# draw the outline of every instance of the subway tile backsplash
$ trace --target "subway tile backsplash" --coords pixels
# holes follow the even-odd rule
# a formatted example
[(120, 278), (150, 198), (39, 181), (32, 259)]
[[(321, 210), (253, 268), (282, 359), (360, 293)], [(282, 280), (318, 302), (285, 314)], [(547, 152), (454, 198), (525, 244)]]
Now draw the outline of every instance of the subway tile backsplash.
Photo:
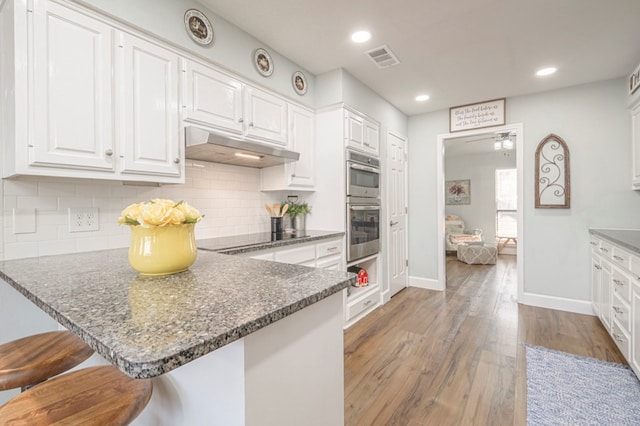
[[(205, 216), (196, 227), (196, 238), (207, 238), (258, 232), (268, 232), (270, 224), (263, 204), (277, 202), (281, 193), (260, 193), (260, 173), (258, 169), (203, 162), (189, 162), (186, 166), (186, 183), (182, 185), (147, 186), (108, 181), (96, 181), (60, 178), (41, 178), (29, 177), (3, 180), (2, 189), (4, 224), (0, 256), (3, 260), (116, 248), (129, 247), (130, 229), (117, 223), (120, 212), (129, 204), (154, 198), (168, 198), (176, 201), (185, 200), (200, 210)], [(99, 211), (99, 230), (70, 233), (68, 225), (68, 208), (98, 207)], [(31, 233), (14, 233), (13, 209), (18, 212), (36, 209), (36, 231)]]

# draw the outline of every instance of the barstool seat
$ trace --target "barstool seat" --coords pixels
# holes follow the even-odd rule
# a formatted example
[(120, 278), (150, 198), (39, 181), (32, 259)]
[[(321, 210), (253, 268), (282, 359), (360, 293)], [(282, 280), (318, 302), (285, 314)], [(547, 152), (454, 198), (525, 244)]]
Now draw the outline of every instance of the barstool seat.
[(60, 375), (35, 386), (16, 396), (0, 408), (0, 424), (38, 426), (62, 424), (67, 425), (127, 425), (136, 418), (145, 407), (151, 397), (152, 391), (151, 379), (131, 379), (111, 365), (105, 366), (91, 367)]
[(21, 388), (38, 383), (71, 369), (85, 360), (93, 353), (92, 349), (70, 331), (54, 331), (26, 337), (0, 345), (0, 391), (17, 388)]

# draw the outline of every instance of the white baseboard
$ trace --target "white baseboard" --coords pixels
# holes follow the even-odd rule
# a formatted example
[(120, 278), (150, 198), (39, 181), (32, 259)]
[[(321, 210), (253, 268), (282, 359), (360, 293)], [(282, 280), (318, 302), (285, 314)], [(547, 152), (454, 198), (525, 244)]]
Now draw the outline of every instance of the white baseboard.
[(578, 300), (530, 293), (524, 293), (522, 297), (518, 301), (518, 302), (526, 305), (558, 310), (589, 315), (596, 315), (593, 311), (591, 301)]
[(418, 277), (414, 277), (410, 276), (409, 279), (409, 286), (431, 290), (437, 290), (442, 291), (439, 287), (439, 283), (437, 279), (430, 279)]

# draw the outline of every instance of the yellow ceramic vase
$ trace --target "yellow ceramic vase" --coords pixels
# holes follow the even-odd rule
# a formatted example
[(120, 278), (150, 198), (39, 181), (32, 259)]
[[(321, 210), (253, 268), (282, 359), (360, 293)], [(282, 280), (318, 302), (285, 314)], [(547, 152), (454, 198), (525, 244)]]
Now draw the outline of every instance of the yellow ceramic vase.
[(163, 275), (172, 274), (184, 271), (195, 262), (197, 251), (194, 232), (195, 224), (184, 224), (147, 228), (140, 226), (131, 226), (131, 244), (129, 250), (129, 261), (131, 266), (142, 275)]

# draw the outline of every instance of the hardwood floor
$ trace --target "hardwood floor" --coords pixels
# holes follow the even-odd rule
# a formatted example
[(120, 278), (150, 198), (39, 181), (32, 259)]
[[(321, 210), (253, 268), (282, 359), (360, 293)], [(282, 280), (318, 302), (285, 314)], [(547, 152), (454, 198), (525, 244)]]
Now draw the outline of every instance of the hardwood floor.
[(621, 363), (627, 363), (596, 317), (519, 305), (515, 302), (518, 288), (515, 256), (500, 256), (497, 265), (467, 265), (448, 255), (447, 260), (447, 291), (441, 292), (412, 288), (401, 291), (387, 303), (345, 331), (345, 425), (352, 425), (522, 425), (526, 424), (526, 371), (524, 343)]

